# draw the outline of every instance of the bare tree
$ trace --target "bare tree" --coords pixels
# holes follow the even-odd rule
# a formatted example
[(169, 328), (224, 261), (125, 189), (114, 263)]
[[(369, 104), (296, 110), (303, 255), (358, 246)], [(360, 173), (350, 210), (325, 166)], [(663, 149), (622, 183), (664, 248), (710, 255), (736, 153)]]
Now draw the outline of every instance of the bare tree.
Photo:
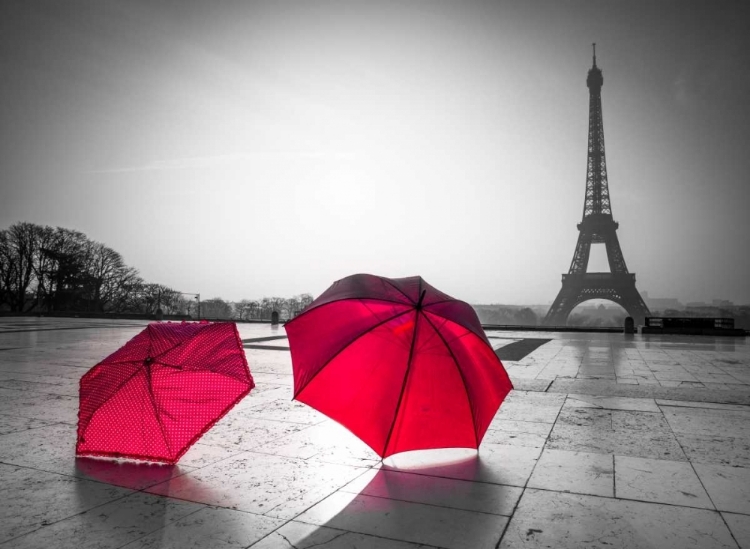
[(303, 310), (314, 301), (314, 299), (312, 295), (308, 293), (303, 293), (299, 295), (300, 312)]
[(160, 306), (163, 310), (170, 310), (184, 299), (179, 292), (167, 286), (153, 283), (141, 283), (135, 292), (135, 304), (138, 312), (149, 314), (155, 314)]
[(222, 319), (224, 320), (232, 318), (232, 307), (225, 301), (218, 297), (202, 301), (201, 304), (202, 315), (204, 318), (217, 319)]
[(248, 319), (260, 318), (260, 302), (256, 300), (250, 300), (247, 305), (248, 315)]
[(252, 300), (244, 299), (234, 304), (234, 309), (235, 317), (241, 320), (254, 319), (270, 319), (273, 311), (279, 312), (281, 317), (290, 319), (297, 315), (308, 305), (313, 301), (313, 297), (309, 294), (305, 293), (290, 298), (272, 297), (265, 297), (259, 300)]
[[(38, 247), (36, 226), (30, 223), (15, 223), (5, 231), (0, 244), (0, 265), (3, 288), (2, 293), (3, 298), (13, 312), (24, 312), (27, 308), (27, 293), (30, 287), (34, 273), (33, 264), (35, 251)], [(28, 309), (34, 306), (33, 300)]]
[(282, 297), (272, 297), (271, 300), (272, 311), (276, 311), (280, 313), (284, 306), (286, 302), (286, 299)]
[(48, 226), (35, 226), (35, 230), (37, 234), (37, 240), (33, 256), (32, 266), (34, 279), (33, 285), (35, 286), (35, 308), (39, 310), (43, 310), (50, 290), (49, 286), (50, 278), (44, 274), (52, 269), (53, 260), (44, 251), (54, 246), (55, 240), (55, 229)]
[(73, 310), (77, 308), (83, 292), (82, 287), (84, 277), (84, 251), (89, 239), (82, 233), (58, 227), (53, 230), (47, 227), (39, 227), (41, 233), (39, 240), (40, 245), (36, 254), (35, 269), (35, 274), (37, 285), (37, 303), (43, 308), (49, 310)]
[(89, 309), (100, 312), (111, 310), (118, 290), (130, 278), (136, 275), (133, 269), (127, 267), (121, 255), (114, 250), (100, 243), (88, 241), (84, 249), (84, 269), (87, 275), (86, 294)]
[(187, 306), (188, 301), (182, 293), (167, 287), (163, 287), (161, 298), (161, 308), (165, 314), (186, 314)]
[(129, 267), (127, 274), (124, 274), (111, 301), (111, 312), (143, 312), (142, 300), (143, 290), (146, 284), (135, 269)]
[(4, 306), (11, 307), (11, 295), (13, 291), (13, 282), (16, 277), (16, 265), (7, 229), (0, 232), (0, 308)]
[(284, 305), (285, 305), (286, 319), (292, 319), (301, 309), (299, 296), (293, 296), (293, 297), (286, 299)]
[(270, 319), (272, 310), (273, 310), (273, 305), (271, 299), (273, 298), (263, 297), (260, 301), (260, 308), (259, 319), (263, 319), (266, 318)]
[(236, 318), (240, 320), (248, 320), (252, 318), (254, 313), (258, 306), (257, 302), (246, 299), (242, 299), (241, 301), (234, 303), (234, 313)]

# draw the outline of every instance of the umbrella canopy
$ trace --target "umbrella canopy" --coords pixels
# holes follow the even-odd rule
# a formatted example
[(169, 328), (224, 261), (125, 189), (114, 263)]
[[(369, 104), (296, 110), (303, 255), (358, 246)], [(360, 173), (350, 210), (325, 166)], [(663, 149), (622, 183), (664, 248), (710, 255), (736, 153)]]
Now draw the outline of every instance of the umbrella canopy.
[(254, 387), (238, 331), (234, 323), (153, 323), (118, 350), (88, 371), (80, 380), (80, 392), (77, 455), (139, 459), (173, 464), (209, 429)]
[(360, 273), (337, 281), (285, 327), (288, 335), (294, 372), (294, 398), (309, 405), (345, 426), (383, 457), (410, 450), (441, 448), (477, 448), (498, 408), (513, 385), (488, 341), (474, 310), (467, 304), (438, 291), (419, 277), (391, 279)]

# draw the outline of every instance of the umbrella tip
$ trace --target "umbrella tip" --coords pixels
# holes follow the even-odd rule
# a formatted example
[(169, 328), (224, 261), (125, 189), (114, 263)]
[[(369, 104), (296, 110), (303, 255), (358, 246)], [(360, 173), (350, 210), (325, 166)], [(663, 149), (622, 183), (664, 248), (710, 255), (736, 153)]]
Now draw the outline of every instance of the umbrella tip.
[(422, 303), (426, 293), (426, 289), (424, 290), (422, 290), (419, 300), (417, 304), (417, 309), (421, 308)]

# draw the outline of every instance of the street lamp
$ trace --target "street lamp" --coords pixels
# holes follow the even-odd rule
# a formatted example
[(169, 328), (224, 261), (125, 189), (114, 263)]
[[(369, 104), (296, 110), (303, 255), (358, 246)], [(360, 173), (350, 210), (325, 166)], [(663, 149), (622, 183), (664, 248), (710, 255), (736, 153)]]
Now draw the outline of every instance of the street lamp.
[(200, 293), (192, 293), (182, 292), (183, 295), (189, 295), (194, 296), (197, 301), (198, 310), (197, 315), (199, 321), (201, 317), (201, 314)]

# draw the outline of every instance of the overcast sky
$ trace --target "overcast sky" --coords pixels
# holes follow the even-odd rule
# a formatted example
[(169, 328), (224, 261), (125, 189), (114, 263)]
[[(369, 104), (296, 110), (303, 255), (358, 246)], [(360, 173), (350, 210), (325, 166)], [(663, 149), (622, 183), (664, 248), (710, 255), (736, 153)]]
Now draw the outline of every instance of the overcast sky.
[[(0, 19), (0, 229), (20, 220), (76, 229), (120, 252), (148, 281), (231, 300), (321, 292), (335, 280), (360, 271), (394, 277), (420, 275), (441, 290), (472, 303), (548, 304), (555, 298), (574, 251), (584, 202), (589, 98), (585, 82), (594, 41), (604, 77), (603, 114), (612, 208), (628, 269), (637, 275), (637, 288), (653, 297), (676, 297), (683, 301), (725, 299), (750, 304), (750, 38), (748, 2), (631, 1), (469, 2), (284, 2), (156, 0), (4, 1)], [(603, 270), (605, 252), (595, 245), (589, 271)]]

